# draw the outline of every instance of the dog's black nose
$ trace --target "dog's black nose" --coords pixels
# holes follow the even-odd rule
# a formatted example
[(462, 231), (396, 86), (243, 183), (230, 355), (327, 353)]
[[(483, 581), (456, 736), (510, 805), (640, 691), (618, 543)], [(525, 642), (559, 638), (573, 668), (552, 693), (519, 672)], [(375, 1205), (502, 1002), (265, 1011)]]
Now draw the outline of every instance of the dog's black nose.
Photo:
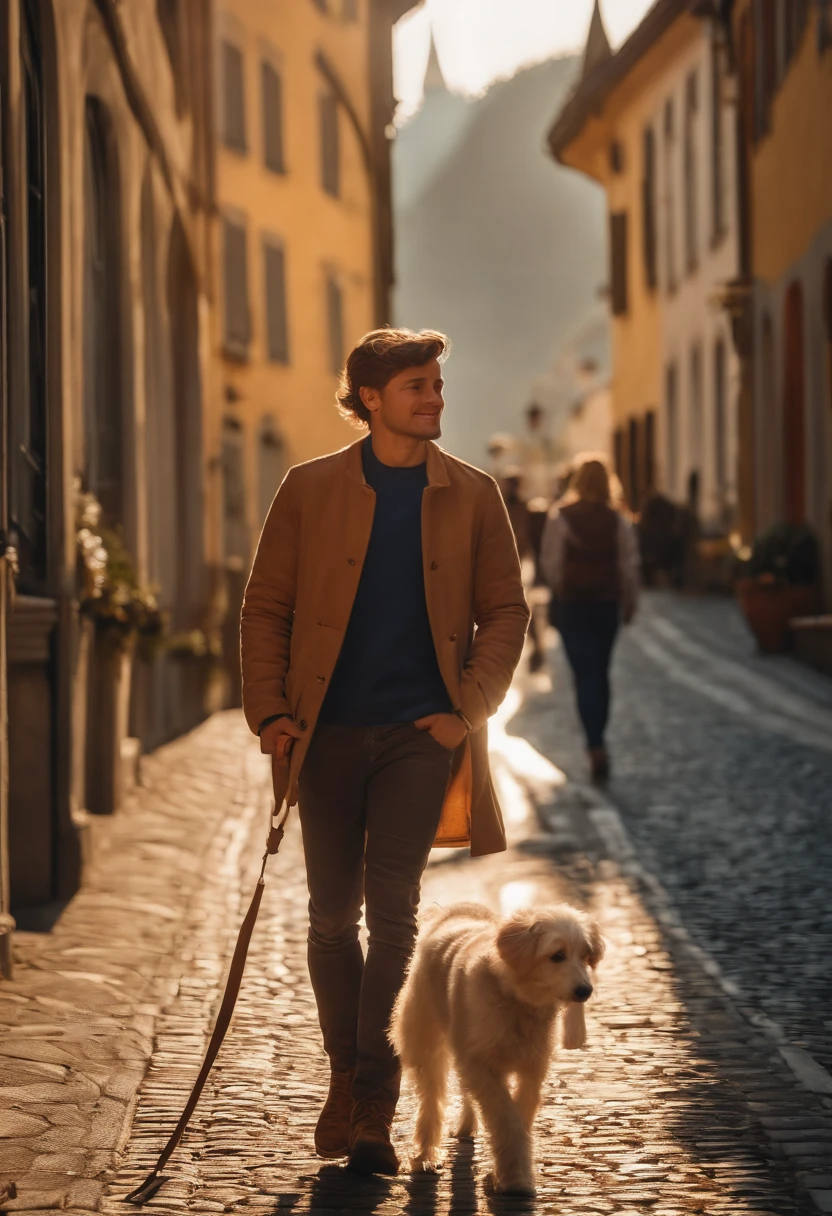
[(591, 985), (579, 985), (574, 990), (574, 997), (577, 1002), (585, 1002), (592, 995), (593, 989)]

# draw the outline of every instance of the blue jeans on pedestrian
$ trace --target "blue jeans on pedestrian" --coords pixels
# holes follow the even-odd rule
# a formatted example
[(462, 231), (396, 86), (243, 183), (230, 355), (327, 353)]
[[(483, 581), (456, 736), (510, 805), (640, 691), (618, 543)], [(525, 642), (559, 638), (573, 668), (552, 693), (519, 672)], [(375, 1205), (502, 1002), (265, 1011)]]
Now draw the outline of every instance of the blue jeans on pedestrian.
[(560, 601), (553, 605), (552, 619), (560, 633), (566, 655), (573, 673), (578, 710), (589, 748), (602, 747), (609, 713), (610, 699), (609, 670), (612, 652), (620, 621), (619, 605), (614, 601)]

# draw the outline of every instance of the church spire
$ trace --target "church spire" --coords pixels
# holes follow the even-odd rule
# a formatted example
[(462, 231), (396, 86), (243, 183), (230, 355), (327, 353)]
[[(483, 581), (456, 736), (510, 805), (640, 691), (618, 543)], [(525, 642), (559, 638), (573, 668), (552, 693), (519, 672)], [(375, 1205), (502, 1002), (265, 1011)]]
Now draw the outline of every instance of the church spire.
[(582, 78), (586, 78), (595, 68), (610, 58), (612, 53), (600, 9), (599, 0), (594, 0), (594, 6), (585, 48), (582, 72)]
[(433, 31), (431, 27), (431, 35), (430, 48), (424, 80), (424, 92), (437, 91), (447, 92), (447, 86), (439, 60)]

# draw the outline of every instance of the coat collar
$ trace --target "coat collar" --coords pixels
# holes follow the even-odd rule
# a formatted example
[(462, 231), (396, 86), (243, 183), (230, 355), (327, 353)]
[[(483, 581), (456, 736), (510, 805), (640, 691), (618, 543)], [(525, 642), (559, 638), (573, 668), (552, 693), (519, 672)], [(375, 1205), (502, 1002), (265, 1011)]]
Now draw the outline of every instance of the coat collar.
[[(429, 440), (427, 444), (426, 468), (429, 487), (450, 485), (444, 451), (435, 443)], [(353, 481), (359, 485), (363, 486), (367, 484), (364, 476), (361, 455), (363, 438), (350, 445), (344, 451), (346, 462), (346, 475)]]

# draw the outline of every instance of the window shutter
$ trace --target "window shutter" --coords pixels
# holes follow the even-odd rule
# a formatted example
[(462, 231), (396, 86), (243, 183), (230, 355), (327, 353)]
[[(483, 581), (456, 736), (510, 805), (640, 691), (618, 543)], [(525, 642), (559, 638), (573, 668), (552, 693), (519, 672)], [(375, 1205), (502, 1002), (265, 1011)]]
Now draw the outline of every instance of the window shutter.
[(343, 299), (341, 287), (335, 276), (330, 274), (327, 279), (326, 296), (330, 368), (333, 373), (339, 373), (343, 367), (344, 359), (343, 310)]
[(226, 146), (241, 152), (246, 150), (243, 59), (242, 51), (230, 42), (223, 42), (222, 49), (223, 84), (223, 136)]
[(271, 63), (264, 61), (261, 68), (262, 80), (263, 128), (264, 150), (264, 162), (267, 168), (276, 173), (285, 173), (283, 146), (283, 115), (282, 82), (281, 76)]
[(268, 356), (271, 361), (285, 363), (289, 361), (285, 271), (285, 259), (283, 247), (267, 241), (264, 246)]
[(627, 212), (610, 214), (611, 304), (613, 315), (619, 315), (626, 313), (628, 304), (627, 299)]
[(223, 221), (224, 240), (223, 257), (225, 313), (225, 343), (228, 353), (245, 358), (251, 335), (247, 275), (247, 248), (246, 231), (244, 225), (227, 217)]
[(650, 126), (645, 128), (643, 138), (644, 173), (643, 180), (643, 248), (645, 281), (648, 288), (653, 290), (657, 284), (657, 246), (656, 223), (656, 145), (654, 129)]
[(340, 181), (338, 111), (337, 100), (331, 93), (321, 94), (320, 105), (321, 172), (323, 189), (335, 198), (339, 195)]

